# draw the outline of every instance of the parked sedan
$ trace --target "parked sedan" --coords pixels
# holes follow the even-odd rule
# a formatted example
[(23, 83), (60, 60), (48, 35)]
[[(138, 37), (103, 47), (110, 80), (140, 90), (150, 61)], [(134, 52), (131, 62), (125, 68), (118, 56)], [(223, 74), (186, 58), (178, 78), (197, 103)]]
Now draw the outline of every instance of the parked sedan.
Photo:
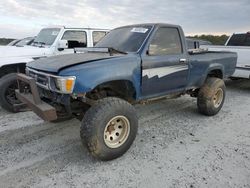
[(31, 43), (34, 41), (35, 37), (25, 37), (27, 38), (13, 40), (13, 41), (6, 45), (9, 46), (21, 46), (33, 44)]

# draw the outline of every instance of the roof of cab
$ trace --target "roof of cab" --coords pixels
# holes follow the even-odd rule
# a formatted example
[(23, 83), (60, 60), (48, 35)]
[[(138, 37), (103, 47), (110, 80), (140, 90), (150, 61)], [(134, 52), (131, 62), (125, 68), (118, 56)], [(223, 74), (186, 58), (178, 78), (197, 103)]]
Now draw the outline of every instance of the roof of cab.
[(52, 26), (48, 26), (44, 28), (53, 28), (68, 29), (77, 29), (92, 30), (97, 30), (108, 31), (111, 29), (107, 29), (103, 28), (104, 29), (100, 28), (93, 28), (87, 27), (89, 28), (85, 27), (80, 28), (82, 27), (70, 27), (58, 25), (50, 25)]
[(119, 28), (128, 27), (132, 27), (135, 26), (133, 27), (144, 26), (159, 26), (174, 27), (181, 27), (178, 25), (171, 24), (165, 23), (144, 23), (140, 24), (135, 24), (129, 25), (118, 27)]

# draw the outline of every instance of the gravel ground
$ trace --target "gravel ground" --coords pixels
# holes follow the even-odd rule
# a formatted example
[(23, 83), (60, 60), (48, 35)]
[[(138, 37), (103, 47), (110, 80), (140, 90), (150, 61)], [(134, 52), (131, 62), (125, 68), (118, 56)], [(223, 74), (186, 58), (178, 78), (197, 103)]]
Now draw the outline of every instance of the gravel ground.
[(79, 133), (79, 121), (71, 120), (56, 124), (44, 122), (31, 112), (10, 114), (0, 109), (0, 187), (101, 187), (178, 187), (250, 187), (250, 81), (242, 80), (238, 81), (227, 81), (227, 97), (223, 108), (219, 114), (213, 117), (206, 117), (197, 113), (196, 100), (187, 96), (178, 99), (161, 101), (145, 105), (136, 106), (139, 117), (139, 131), (136, 139), (130, 150), (121, 158), (107, 162), (101, 162), (92, 158), (81, 144)]

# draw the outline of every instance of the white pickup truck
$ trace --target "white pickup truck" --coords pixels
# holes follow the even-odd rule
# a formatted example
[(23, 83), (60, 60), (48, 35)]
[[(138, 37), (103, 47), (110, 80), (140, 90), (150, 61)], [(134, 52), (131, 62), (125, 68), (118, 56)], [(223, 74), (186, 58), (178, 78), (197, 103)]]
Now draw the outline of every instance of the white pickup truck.
[(237, 52), (238, 56), (238, 58), (235, 72), (232, 76), (232, 78), (245, 78), (250, 79), (250, 32), (246, 32), (248, 33), (235, 33), (229, 38), (224, 46), (208, 45), (201, 45), (201, 48), (208, 48), (208, 50), (215, 51), (223, 51), (221, 50), (228, 51)]
[(58, 55), (70, 53), (74, 53), (74, 48), (92, 47), (103, 37), (108, 33), (107, 29), (78, 28), (68, 28), (63, 26), (61, 27), (50, 27), (42, 29), (37, 36), (31, 45), (19, 46), (0, 46), (0, 104), (2, 107), (4, 109), (11, 112), (17, 112), (23, 107), (17, 99), (14, 91), (17, 87), (16, 77), (16, 73), (24, 73), (26, 63), (41, 58)]

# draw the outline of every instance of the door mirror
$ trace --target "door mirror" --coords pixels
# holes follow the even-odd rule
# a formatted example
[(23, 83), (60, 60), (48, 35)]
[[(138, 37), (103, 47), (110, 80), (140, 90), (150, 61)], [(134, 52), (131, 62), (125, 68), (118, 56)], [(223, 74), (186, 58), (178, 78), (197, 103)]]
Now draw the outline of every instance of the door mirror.
[(58, 43), (58, 50), (61, 51), (68, 48), (68, 41), (66, 40), (60, 40)]

